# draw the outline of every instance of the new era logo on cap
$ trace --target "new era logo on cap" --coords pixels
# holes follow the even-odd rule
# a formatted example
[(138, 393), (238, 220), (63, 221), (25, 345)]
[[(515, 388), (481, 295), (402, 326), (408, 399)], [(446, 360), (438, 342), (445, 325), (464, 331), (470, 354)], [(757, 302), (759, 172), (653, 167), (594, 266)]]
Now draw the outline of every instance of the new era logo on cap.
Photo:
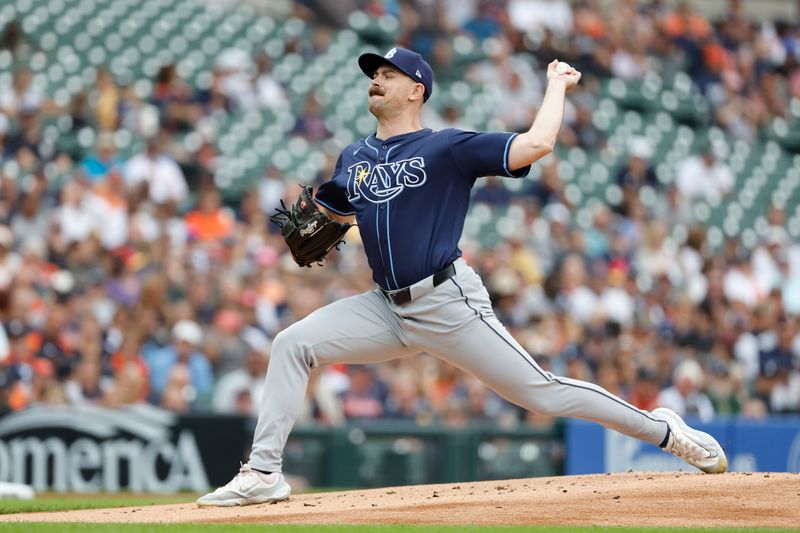
[(430, 65), (424, 60), (420, 54), (401, 47), (393, 47), (383, 56), (372, 53), (365, 53), (359, 57), (358, 62), (361, 69), (368, 77), (372, 78), (378, 67), (384, 64), (390, 64), (416, 81), (423, 84), (425, 91), (423, 98), (424, 102), (428, 100), (432, 94), (433, 84), (433, 74)]

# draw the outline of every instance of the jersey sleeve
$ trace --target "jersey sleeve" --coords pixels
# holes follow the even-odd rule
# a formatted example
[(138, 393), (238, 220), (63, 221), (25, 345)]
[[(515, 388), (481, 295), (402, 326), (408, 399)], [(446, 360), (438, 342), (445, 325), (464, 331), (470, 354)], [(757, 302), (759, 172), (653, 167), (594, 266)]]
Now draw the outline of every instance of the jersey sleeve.
[(347, 216), (355, 214), (355, 209), (348, 200), (346, 188), (336, 181), (337, 176), (339, 176), (342, 166), (342, 158), (340, 154), (332, 178), (320, 186), (314, 198), (316, 203), (336, 214), (343, 216)]
[(511, 144), (517, 133), (478, 133), (453, 129), (449, 131), (449, 144), (452, 156), (458, 169), (462, 172), (472, 177), (495, 176), (522, 177), (526, 176), (530, 170), (530, 165), (512, 172), (508, 166), (508, 157)]

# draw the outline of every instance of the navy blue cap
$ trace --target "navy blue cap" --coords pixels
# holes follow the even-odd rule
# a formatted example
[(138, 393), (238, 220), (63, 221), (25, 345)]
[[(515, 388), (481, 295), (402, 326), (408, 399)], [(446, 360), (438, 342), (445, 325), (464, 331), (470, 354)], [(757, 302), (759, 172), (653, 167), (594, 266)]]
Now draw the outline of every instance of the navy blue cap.
[(433, 74), (432, 69), (428, 63), (424, 60), (420, 54), (401, 47), (394, 47), (383, 56), (373, 53), (366, 53), (361, 55), (357, 61), (361, 69), (368, 77), (372, 78), (376, 70), (383, 64), (390, 64), (404, 73), (419, 83), (422, 83), (425, 89), (423, 100), (426, 103), (432, 94), (433, 84)]

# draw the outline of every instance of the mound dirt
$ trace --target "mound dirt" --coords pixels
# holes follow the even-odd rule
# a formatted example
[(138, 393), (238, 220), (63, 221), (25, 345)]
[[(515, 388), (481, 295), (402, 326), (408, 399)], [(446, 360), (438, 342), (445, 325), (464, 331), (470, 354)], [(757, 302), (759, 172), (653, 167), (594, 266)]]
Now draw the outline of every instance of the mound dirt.
[(553, 525), (756, 527), (797, 527), (800, 522), (800, 475), (795, 473), (731, 473), (720, 475), (660, 472), (577, 476), (413, 486), (298, 495), (285, 502), (234, 508), (200, 508), (193, 504), (185, 504), (44, 513), (32, 513), (0, 516), (0, 521), (29, 521), (99, 523), (189, 523), (406, 524)]

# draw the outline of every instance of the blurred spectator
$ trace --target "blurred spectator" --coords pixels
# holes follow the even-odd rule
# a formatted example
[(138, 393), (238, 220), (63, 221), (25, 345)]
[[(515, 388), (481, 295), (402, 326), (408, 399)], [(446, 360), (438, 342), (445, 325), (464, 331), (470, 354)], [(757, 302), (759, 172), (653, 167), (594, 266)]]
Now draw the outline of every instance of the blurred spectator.
[(230, 98), (225, 94), (224, 90), (225, 78), (223, 72), (215, 69), (211, 74), (211, 82), (207, 88), (196, 91), (191, 102), (194, 105), (186, 110), (193, 110), (196, 103), (201, 113), (207, 116), (211, 116), (224, 117), (233, 109), (234, 105)]
[(498, 102), (503, 101), (510, 86), (518, 98), (520, 92), (526, 94), (530, 100), (522, 109), (517, 109), (521, 121), (532, 117), (533, 107), (536, 103), (541, 101), (542, 87), (541, 83), (535, 72), (529, 55), (516, 53), (510, 41), (505, 37), (492, 40), (489, 49), (489, 58), (470, 67), (467, 73), (467, 79), (487, 89), (490, 93), (495, 95)]
[(558, 173), (558, 166), (559, 162), (555, 157), (551, 157), (542, 162), (541, 177), (530, 185), (526, 193), (532, 197), (537, 202), (538, 206), (542, 209), (549, 204), (554, 203), (567, 204), (563, 194), (564, 185)]
[[(540, 101), (541, 88), (533, 75), (526, 76), (516, 69), (509, 73), (508, 85), (505, 89), (502, 99), (496, 112), (497, 116), (504, 124), (506, 131), (524, 132), (529, 129), (535, 118), (536, 111), (534, 106)], [(527, 72), (527, 69), (522, 71)]]
[(226, 373), (222, 373), (214, 390), (213, 407), (216, 412), (242, 414), (250, 416), (257, 416), (260, 406), (260, 400), (262, 393), (267, 369), (269, 352), (269, 341), (261, 334), (252, 333), (247, 337), (248, 353), (244, 361)]
[[(210, 71), (184, 53), (176, 64), (159, 63), (159, 53), (133, 57), (122, 69), (69, 71), (72, 59), (42, 55), (16, 20), (0, 32), (0, 47), (14, 59), (0, 85), (0, 411), (22, 410), (29, 405), (92, 401), (111, 406), (145, 401), (181, 412), (209, 408), (214, 380), (237, 376), (251, 386), (227, 395), (229, 408), (248, 413), (256, 403), (264, 362), (253, 355), (250, 336), (261, 330), (271, 336), (324, 303), (374, 288), (356, 233), (326, 267), (298, 273), (279, 234), (266, 221), (281, 199), (294, 200), (298, 181), (330, 179), (342, 139), (369, 134), (336, 99), (345, 98), (351, 72), (337, 63), (351, 36), (325, 26), (347, 27), (350, 13), (361, 8), (371, 17), (399, 17), (398, 41), (421, 51), (434, 66), (439, 97), (426, 112), (425, 127), (523, 131), (530, 127), (541, 101), (546, 63), (557, 57), (583, 71), (582, 85), (569, 95), (556, 153), (534, 168), (528, 181), (481, 179), (475, 190), (475, 229), (462, 238), (464, 256), (485, 277), (494, 307), (511, 332), (547, 368), (594, 379), (648, 410), (660, 398), (705, 417), (711, 411), (759, 418), (770, 412), (798, 412), (800, 265), (793, 187), (795, 109), (800, 93), (797, 21), (771, 19), (734, 0), (723, 10), (701, 4), (540, 0), (359, 3), (349, 1), (294, 4), (305, 26), (297, 35), (278, 18), (275, 35), (246, 30), (253, 49), (212, 52)], [(477, 419), (551, 426), (552, 419), (514, 410), (459, 371), (425, 356), (379, 370), (327, 368), (313, 372), (300, 421), (337, 425), (347, 418), (393, 417), (462, 427)], [(734, 192), (746, 210), (746, 191), (734, 191), (734, 175), (759, 178), (753, 163), (769, 177), (742, 220), (756, 219), (737, 239), (721, 240), (716, 215), (734, 212), (717, 201)], [(277, 157), (288, 134), (313, 143), (299, 166), (293, 141), (288, 164)], [(614, 93), (611, 75), (628, 81), (624, 98)], [(679, 160), (699, 139), (704, 154)], [(138, 74), (158, 69), (152, 80)]]
[(0, 89), (0, 108), (6, 116), (15, 117), (24, 113), (37, 113), (44, 102), (45, 97), (41, 90), (32, 83), (32, 75), (31, 71), (25, 68), (20, 68), (13, 73), (13, 79), (11, 87)]
[(575, 108), (575, 115), (574, 120), (564, 124), (559, 135), (559, 142), (568, 147), (577, 147), (587, 150), (594, 151), (602, 149), (605, 144), (605, 139), (603, 134), (594, 123), (592, 109), (586, 105), (582, 104), (578, 104)]
[(14, 236), (17, 237), (17, 249), (21, 251), (27, 250), (31, 246), (41, 247), (45, 244), (49, 233), (52, 213), (50, 207), (44, 204), (42, 193), (32, 192), (22, 198), (18, 210), (11, 218), (10, 227)]
[(762, 302), (767, 297), (767, 290), (759, 281), (752, 268), (752, 262), (750, 253), (745, 250), (741, 250), (735, 260), (730, 269), (726, 272), (724, 279), (724, 289), (726, 297), (733, 302), (739, 302), (751, 308)]
[(247, 74), (247, 70), (252, 70), (251, 60), (245, 51), (233, 48), (229, 48), (221, 52), (217, 58), (215, 65), (217, 74), (221, 80), (220, 88), (223, 94), (238, 108), (250, 110), (258, 107), (258, 97), (256, 90), (251, 81), (251, 76)]
[(504, 15), (499, 6), (488, 0), (479, 0), (476, 12), (474, 17), (466, 22), (463, 27), (464, 31), (481, 41), (499, 34), (502, 28), (499, 18)]
[(490, 390), (486, 384), (475, 378), (469, 377), (464, 380), (464, 384), (456, 394), (463, 395), (466, 414), (471, 421), (484, 422), (498, 419), (502, 414), (505, 409), (510, 409), (510, 404), (506, 404), (497, 394)]
[(541, 214), (546, 224), (534, 227), (533, 237), (531, 245), (542, 264), (543, 270), (548, 273), (556, 271), (556, 266), (573, 250), (571, 233), (571, 215), (568, 208), (563, 203), (551, 203), (542, 209)]
[(798, 368), (800, 360), (800, 343), (798, 343), (798, 331), (794, 324), (785, 318), (781, 318), (778, 322), (777, 332), (773, 347), (760, 350), (759, 355), (759, 363), (760, 373), (757, 383), (758, 392), (767, 401), (770, 411), (777, 412), (789, 411), (796, 412), (800, 406), (800, 372)]
[(280, 205), (280, 200), (283, 198), (286, 184), (281, 178), (278, 169), (270, 165), (266, 170), (264, 175), (258, 183), (258, 194), (259, 206), (262, 212), (271, 216)]
[(214, 380), (212, 367), (205, 355), (199, 349), (203, 340), (203, 331), (197, 323), (189, 320), (181, 320), (176, 323), (172, 330), (172, 343), (163, 347), (152, 345), (143, 347), (143, 356), (148, 366), (152, 388), (151, 397), (168, 408), (173, 407), (183, 412), (195, 406), (201, 407), (205, 405), (212, 390)]
[(740, 366), (732, 365), (727, 360), (722, 358), (726, 356), (726, 348), (720, 343), (716, 343), (715, 348), (722, 357), (714, 357), (709, 360), (709, 369), (707, 376), (706, 393), (714, 406), (715, 414), (737, 414), (742, 411), (745, 394)]
[(75, 370), (73, 378), (67, 381), (64, 386), (65, 395), (70, 404), (77, 405), (89, 403), (99, 404), (103, 402), (105, 394), (111, 388), (111, 380), (107, 377), (101, 375), (101, 367), (99, 361), (84, 358), (78, 365)]
[(114, 384), (109, 394), (110, 402), (115, 405), (121, 405), (146, 401), (149, 395), (149, 370), (147, 364), (141, 354), (141, 342), (137, 333), (130, 333), (125, 335), (118, 351), (111, 356), (110, 363), (114, 377)]
[(715, 415), (714, 408), (710, 400), (702, 391), (705, 381), (704, 373), (699, 363), (692, 359), (687, 359), (680, 363), (675, 369), (673, 376), (673, 385), (660, 392), (657, 401), (659, 406), (670, 408), (681, 416), (695, 416), (704, 421), (710, 421)]
[(331, 137), (332, 134), (326, 123), (328, 118), (322, 111), (320, 104), (316, 97), (312, 96), (306, 100), (303, 110), (297, 118), (291, 134), (300, 135), (309, 140), (314, 141), (319, 141)]
[(86, 197), (85, 205), (87, 210), (94, 218), (95, 233), (97, 234), (101, 244), (105, 249), (112, 250), (123, 246), (128, 240), (128, 223), (129, 209), (127, 197), (127, 191), (124, 179), (119, 168), (112, 168), (107, 176), (101, 181), (95, 184), (91, 191)]
[(647, 273), (652, 278), (657, 278), (662, 276), (666, 276), (675, 265), (677, 260), (677, 251), (674, 245), (668, 238), (667, 232), (668, 228), (659, 223), (651, 223), (647, 228), (644, 236), (642, 246), (638, 248), (635, 259), (635, 263), (641, 272)]
[(222, 207), (220, 193), (215, 189), (209, 188), (199, 193), (198, 208), (186, 214), (185, 220), (190, 236), (201, 241), (221, 240), (229, 237), (234, 229), (234, 219), (230, 212)]
[(460, 29), (470, 20), (474, 18), (477, 12), (478, 0), (442, 0), (440, 9), (441, 17), (439, 22), (444, 29), (450, 32)]
[(179, 205), (187, 199), (189, 193), (183, 172), (174, 160), (164, 152), (165, 137), (151, 139), (147, 143), (145, 151), (135, 155), (125, 164), (124, 175), (129, 187), (143, 187), (147, 192), (151, 200), (156, 204), (173, 203)]
[(391, 382), (386, 402), (385, 418), (398, 418), (412, 420), (417, 420), (419, 417), (430, 416), (431, 412), (430, 406), (422, 395), (420, 388), (416, 380), (416, 376), (407, 372), (398, 372)]
[(626, 165), (617, 172), (616, 182), (623, 190), (625, 194), (637, 194), (642, 187), (647, 186), (657, 188), (659, 184), (653, 169), (649, 164), (648, 161), (652, 155), (652, 149), (647, 139), (640, 137), (635, 137), (630, 140), (628, 148), (629, 157)]
[(611, 211), (607, 205), (602, 203), (597, 203), (593, 210), (593, 224), (589, 227), (585, 233), (585, 253), (590, 261), (595, 259), (606, 258), (610, 252), (610, 242), (612, 231), (612, 226)]
[(423, 106), (422, 116), (422, 120), (426, 127), (436, 130), (440, 130), (451, 128), (466, 130), (470, 129), (463, 121), (459, 108), (454, 105), (445, 105), (439, 114), (432, 108), (426, 110)]
[(700, 155), (690, 156), (680, 163), (676, 172), (676, 183), (683, 198), (690, 200), (701, 198), (708, 199), (719, 199), (727, 195), (731, 190), (734, 184), (733, 174), (728, 166), (716, 156), (713, 145), (709, 142)]
[(55, 245), (62, 248), (76, 242), (85, 241), (93, 232), (95, 228), (95, 220), (87, 205), (86, 192), (83, 186), (76, 182), (72, 182), (65, 185), (61, 194), (61, 204), (54, 216), (54, 222), (57, 226), (58, 231), (57, 236), (59, 242)]
[(491, 176), (483, 179), (483, 186), (475, 188), (472, 198), (472, 202), (486, 204), (495, 207), (504, 207), (508, 205), (513, 197), (511, 193), (500, 178)]
[(350, 379), (350, 387), (341, 395), (341, 399), (345, 417), (349, 419), (363, 419), (378, 418), (384, 415), (386, 392), (383, 384), (377, 379), (374, 369), (365, 365), (348, 365), (348, 372)]
[(629, 41), (625, 42), (614, 51), (611, 57), (610, 70), (615, 77), (627, 80), (637, 80), (643, 78), (648, 71), (647, 58), (644, 50), (639, 46)]
[(101, 69), (97, 71), (96, 88), (96, 100), (94, 104), (96, 124), (101, 131), (109, 132), (117, 129), (120, 124), (120, 117), (119, 110), (121, 103), (121, 92), (114, 79), (108, 71)]
[(82, 174), (88, 181), (93, 182), (101, 181), (107, 177), (112, 170), (119, 172), (124, 164), (123, 159), (116, 154), (116, 150), (114, 144), (113, 135), (108, 132), (103, 132), (98, 137), (96, 145), (96, 153), (89, 156), (80, 163)]
[(36, 48), (35, 44), (30, 41), (28, 36), (22, 30), (17, 20), (11, 20), (7, 22), (0, 38), (0, 49), (7, 50), (16, 58), (20, 59), (29, 57), (32, 52)]
[(581, 323), (585, 324), (595, 317), (599, 310), (598, 295), (586, 285), (586, 267), (582, 258), (576, 254), (570, 254), (564, 260), (560, 269), (560, 290), (557, 298), (567, 313)]
[(13, 153), (12, 148), (8, 143), (8, 137), (10, 126), (9, 118), (4, 114), (0, 112), (0, 161), (2, 161)]
[(166, 381), (160, 399), (159, 405), (168, 410), (180, 413), (186, 413), (190, 411), (196, 398), (196, 391), (192, 384), (191, 371), (187, 365), (183, 363), (179, 363), (169, 368)]
[(510, 0), (508, 6), (508, 16), (514, 27), (523, 32), (545, 28), (560, 36), (567, 35), (573, 28), (573, 12), (569, 3), (563, 0)]
[(8, 138), (8, 149), (15, 153), (20, 170), (30, 173), (35, 172), (39, 160), (47, 160), (53, 155), (54, 147), (51, 140), (45, 138), (42, 134), (42, 116), (37, 110), (25, 107), (17, 114), (18, 128)]
[(256, 70), (256, 74), (254, 81), (258, 105), (263, 108), (278, 110), (287, 106), (289, 102), (284, 88), (276, 81), (271, 72), (271, 66), (269, 56), (263, 53), (256, 56), (255, 60)]
[(651, 368), (643, 367), (638, 372), (637, 379), (627, 399), (630, 403), (639, 408), (644, 410), (651, 411), (659, 406), (659, 394), (660, 390), (658, 374), (656, 370)]
[[(208, 98), (202, 98), (205, 93), (200, 92), (196, 95), (192, 88), (180, 77), (175, 64), (168, 64), (162, 66), (157, 73), (151, 99), (157, 109), (160, 116), (161, 125), (168, 131), (186, 131), (191, 129), (200, 117), (200, 106), (207, 103)], [(146, 128), (148, 134), (153, 135), (157, 133)], [(136, 104), (131, 97), (128, 102)]]
[(241, 368), (248, 354), (252, 349), (246, 341), (244, 335), (246, 331), (242, 313), (233, 306), (225, 306), (217, 312), (211, 329), (206, 344), (209, 353), (209, 357), (218, 373), (225, 373), (237, 368)]

